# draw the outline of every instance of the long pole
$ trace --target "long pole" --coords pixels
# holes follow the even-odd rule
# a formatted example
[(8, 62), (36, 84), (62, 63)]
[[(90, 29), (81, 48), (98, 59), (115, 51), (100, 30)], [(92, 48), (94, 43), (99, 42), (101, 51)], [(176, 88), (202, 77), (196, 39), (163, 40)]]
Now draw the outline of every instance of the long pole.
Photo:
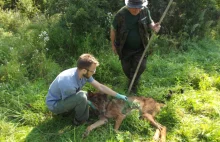
[[(128, 92), (129, 94), (130, 92), (132, 87), (138, 71), (140, 67), (142, 61), (145, 55), (147, 50), (149, 47), (149, 46), (151, 43), (155, 34), (154, 31), (152, 35), (153, 36), (151, 36), (145, 49), (142, 55), (136, 70), (132, 80), (129, 87)], [(165, 10), (162, 16), (159, 21), (159, 24), (161, 24), (161, 22), (162, 22), (164, 18), (167, 13), (167, 12), (171, 5), (173, 1), (174, 0), (170, 0), (168, 5)]]

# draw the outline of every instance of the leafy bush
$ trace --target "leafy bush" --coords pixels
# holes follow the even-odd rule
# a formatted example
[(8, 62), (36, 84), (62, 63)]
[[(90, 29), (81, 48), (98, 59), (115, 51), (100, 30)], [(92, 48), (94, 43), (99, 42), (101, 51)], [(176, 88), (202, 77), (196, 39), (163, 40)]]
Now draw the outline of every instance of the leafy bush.
[(0, 72), (1, 70), (0, 76), (1, 76), (0, 80), (1, 84), (3, 82), (11, 84), (11, 86), (17, 86), (21, 85), (27, 81), (27, 80), (26, 76), (25, 78), (26, 72), (25, 68), (21, 68), (19, 63), (15, 62), (11, 61), (13, 62), (9, 62), (7, 65), (3, 66), (0, 67)]
[[(176, 0), (171, 7), (162, 23), (162, 28), (160, 32), (160, 33), (171, 34), (177, 36), (177, 37), (182, 36), (189, 37), (191, 38), (197, 36), (201, 38), (205, 36), (209, 36), (209, 32), (213, 27), (217, 26), (217, 25), (219, 18), (219, 10), (220, 12), (219, 4), (218, 0), (209, 1), (203, 0)], [(151, 13), (152, 17), (155, 21), (159, 21), (159, 20), (168, 4), (169, 1), (161, 0), (153, 1), (155, 0), (149, 0), (149, 6)]]
[(7, 9), (14, 10), (19, 7), (20, 8), (24, 11), (22, 12), (26, 12), (30, 14), (39, 10), (44, 11), (46, 9), (47, 1), (48, 0), (0, 0), (0, 7), (4, 9), (5, 10)]
[(32, 0), (19, 0), (17, 3), (17, 7), (16, 5), (17, 9), (23, 14), (28, 16), (26, 17), (32, 18), (35, 14), (39, 13), (39, 11), (37, 7), (33, 5), (35, 4), (33, 2)]
[[(50, 15), (51, 23), (49, 34), (51, 40), (48, 42), (47, 46), (52, 52), (53, 57), (59, 60), (65, 56), (74, 56), (78, 57), (78, 55), (84, 52), (89, 52), (93, 53), (98, 51), (105, 46), (108, 41), (105, 37), (109, 37), (109, 30), (110, 24), (109, 17), (109, 13), (112, 6), (105, 0), (100, 2), (99, 0), (86, 1), (76, 0), (78, 1), (66, 0), (61, 2), (58, 0), (51, 0), (47, 3), (49, 4), (48, 14)], [(59, 51), (58, 55), (56, 51)], [(111, 1), (115, 3), (117, 2)]]
[(0, 0), (0, 8), (3, 8), (4, 4), (4, 1), (2, 0)]
[[(0, 58), (0, 64), (1, 66), (5, 65), (11, 60), (11, 56), (10, 53), (12, 49), (13, 51), (13, 47), (8, 47), (8, 45), (6, 43), (2, 42), (1, 43)], [(4, 32), (4, 31), (1, 27), (0, 30), (0, 36), (3, 37), (11, 37), (12, 34), (9, 32)], [(0, 40), (1, 42), (3, 39)]]
[(2, 29), (9, 31), (16, 32), (19, 28), (20, 27), (25, 23), (22, 23), (28, 19), (26, 17), (22, 17), (20, 13), (18, 12), (14, 12), (10, 10), (7, 10), (5, 11), (0, 8), (0, 28), (4, 28)]
[[(10, 32), (7, 32), (1, 28), (0, 34), (2, 35), (0, 40), (2, 47), (0, 53), (2, 55), (0, 58), (1, 68), (0, 66), (1, 74), (1, 82), (9, 82), (16, 85), (24, 83), (28, 77), (30, 79), (45, 78), (49, 83), (53, 79), (59, 69), (59, 67), (56, 63), (52, 62), (50, 58), (45, 55), (50, 51), (45, 47), (48, 40), (50, 40), (49, 36), (46, 31), (47, 26), (45, 17), (40, 15), (36, 15), (38, 16), (32, 18), (33, 24), (25, 25), (30, 22), (30, 20), (23, 18), (24, 22), (22, 19), (17, 19), (18, 20), (12, 24), (21, 23), (25, 23), (18, 27), (14, 26), (16, 33), (14, 35)], [(11, 14), (12, 19), (12, 23), (15, 19), (14, 15), (9, 11), (3, 12), (3, 17)], [(3, 23), (4, 29), (12, 30), (6, 27), (7, 23)]]

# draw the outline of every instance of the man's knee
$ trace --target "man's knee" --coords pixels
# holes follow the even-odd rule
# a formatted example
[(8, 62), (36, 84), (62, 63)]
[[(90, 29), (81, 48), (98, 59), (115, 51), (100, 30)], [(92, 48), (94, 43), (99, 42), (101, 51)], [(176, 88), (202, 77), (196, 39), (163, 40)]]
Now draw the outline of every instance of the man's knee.
[(86, 102), (87, 100), (87, 92), (83, 91), (81, 91), (76, 94), (78, 98), (78, 101), (82, 102)]

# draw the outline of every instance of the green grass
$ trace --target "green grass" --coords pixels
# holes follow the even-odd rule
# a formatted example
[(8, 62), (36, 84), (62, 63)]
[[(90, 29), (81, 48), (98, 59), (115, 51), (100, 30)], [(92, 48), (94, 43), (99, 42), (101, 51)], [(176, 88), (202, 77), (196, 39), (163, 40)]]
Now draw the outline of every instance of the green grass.
[[(209, 41), (205, 40), (198, 43), (196, 48), (193, 48), (186, 52), (182, 53), (172, 53), (162, 56), (155, 54), (148, 58), (148, 67), (142, 76), (138, 94), (145, 96), (152, 97), (159, 101), (165, 101), (166, 105), (157, 117), (158, 121), (167, 127), (167, 141), (220, 141), (220, 107), (219, 76), (218, 67), (212, 67), (219, 61), (220, 55), (218, 55), (220, 48), (215, 41)], [(58, 116), (53, 116), (47, 109), (44, 102), (48, 86), (48, 82), (42, 79), (34, 82), (27, 83), (16, 88), (10, 88), (10, 84), (2, 84), (0, 97), (1, 105), (0, 109), (1, 113), (0, 118), (0, 141), (60, 141), (104, 141), (108, 142), (121, 141), (151, 141), (153, 135), (155, 130), (149, 123), (138, 119), (138, 113), (134, 112), (125, 119), (117, 133), (113, 129), (114, 121), (110, 120), (108, 124), (96, 129), (85, 140), (81, 137), (86, 128), (85, 125), (77, 127), (72, 126), (71, 121), (73, 116), (66, 117)], [(120, 64), (115, 56), (111, 54), (104, 56), (108, 56), (108, 60), (101, 60), (100, 68), (97, 72), (98, 81), (103, 82), (107, 85), (118, 91), (126, 91), (126, 79), (121, 71)], [(164, 98), (170, 89), (176, 92), (168, 102)], [(178, 93), (178, 89), (185, 89), (183, 94)], [(84, 89), (91, 89), (91, 85), (86, 85)], [(198, 47), (203, 46), (203, 50)], [(114, 63), (113, 67), (109, 65)], [(206, 47), (208, 42), (209, 47)], [(209, 60), (203, 58), (209, 58)], [(117, 74), (113, 72), (118, 72)]]
[[(118, 132), (114, 132), (114, 120), (109, 120), (109, 123), (92, 131), (88, 138), (82, 139), (82, 135), (87, 126), (83, 125), (75, 128), (72, 124), (73, 115), (65, 117), (59, 116), (55, 116), (46, 108), (45, 99), (49, 85), (60, 71), (75, 65), (78, 57), (71, 57), (64, 60), (66, 64), (58, 65), (49, 55), (44, 42), (37, 38), (42, 31), (47, 31), (45, 26), (38, 28), (42, 25), (48, 25), (44, 23), (34, 23), (34, 26), (28, 25), (32, 22), (25, 19), (27, 27), (21, 24), (24, 18), (17, 19), (15, 25), (22, 27), (18, 29), (13, 27), (14, 19), (12, 18), (17, 16), (10, 12), (2, 14), (1, 20), (6, 18), (8, 14), (11, 18), (7, 20), (0, 29), (0, 44), (1, 48), (0, 53), (0, 141), (13, 142), (20, 142), (24, 141), (33, 142), (82, 142), (124, 142), (122, 141), (131, 142), (152, 141), (155, 130), (149, 123), (138, 119), (139, 115), (137, 111), (133, 111), (123, 122)], [(166, 106), (162, 110), (156, 118), (156, 120), (167, 127), (167, 141), (174, 142), (178, 141), (183, 142), (187, 141), (192, 142), (202, 141), (203, 142), (220, 142), (220, 68), (219, 64), (220, 58), (220, 40), (203, 39), (199, 41), (185, 41), (187, 46), (186, 51), (173, 50), (168, 44), (160, 49), (156, 49), (152, 55), (148, 57), (147, 70), (143, 73), (139, 86), (138, 95), (141, 96), (151, 97), (161, 102), (165, 102)], [(106, 41), (103, 41), (103, 47), (98, 51), (94, 49), (86, 49), (90, 46), (89, 42), (93, 38), (87, 37), (86, 43), (82, 43), (86, 48), (81, 51), (87, 51), (95, 55), (99, 60), (101, 64), (97, 69), (97, 72), (94, 76), (98, 81), (123, 94), (127, 93), (127, 79), (123, 73), (118, 57), (114, 55), (110, 49), (110, 45), (106, 45)], [(169, 90), (175, 91), (172, 97), (168, 102), (165, 98)], [(82, 89), (87, 90), (95, 90), (88, 84)], [(179, 93), (181, 89), (185, 90), (183, 94)], [(165, 37), (162, 42), (167, 42)], [(10, 30), (19, 32), (10, 32)], [(93, 118), (94, 121), (99, 118)]]

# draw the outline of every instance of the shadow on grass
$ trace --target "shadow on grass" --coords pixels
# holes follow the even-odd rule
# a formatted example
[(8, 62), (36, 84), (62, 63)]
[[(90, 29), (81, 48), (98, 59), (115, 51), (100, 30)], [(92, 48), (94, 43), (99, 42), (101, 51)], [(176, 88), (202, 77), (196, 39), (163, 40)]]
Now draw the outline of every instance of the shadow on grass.
[[(65, 141), (80, 142), (106, 141), (115, 137), (114, 134), (113, 130), (111, 130), (105, 127), (101, 127), (91, 132), (91, 133), (87, 138), (83, 139), (82, 136), (86, 129), (87, 125), (74, 126), (72, 122), (73, 118), (74, 118), (74, 114), (70, 114), (69, 116), (62, 116), (60, 115), (51, 117), (50, 115), (47, 121), (46, 121), (35, 127), (32, 130), (28, 135), (25, 140), (27, 142), (61, 142)], [(94, 118), (93, 116), (90, 118), (92, 122), (94, 122), (99, 118)]]
[(26, 140), (24, 141), (31, 142), (50, 142), (69, 141), (76, 141), (78, 142), (83, 141), (82, 136), (83, 132), (85, 131), (86, 127), (85, 125), (79, 126), (74, 126), (72, 122), (74, 116), (75, 115), (71, 114), (68, 116), (60, 116), (62, 115), (53, 116), (47, 119), (48, 120), (35, 127), (32, 130), (26, 138)]

